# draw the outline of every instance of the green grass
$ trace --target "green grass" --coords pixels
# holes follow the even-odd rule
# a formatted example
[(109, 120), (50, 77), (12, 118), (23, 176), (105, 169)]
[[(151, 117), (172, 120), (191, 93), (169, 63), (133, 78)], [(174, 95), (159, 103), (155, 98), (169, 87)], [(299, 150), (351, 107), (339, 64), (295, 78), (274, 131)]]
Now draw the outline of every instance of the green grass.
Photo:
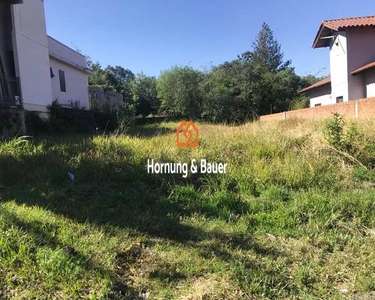
[[(371, 168), (365, 169), (353, 159), (331, 150), (324, 138), (322, 124), (315, 122), (292, 122), (252, 124), (236, 127), (200, 124), (200, 146), (195, 149), (180, 149), (175, 146), (174, 122), (136, 128), (127, 136), (88, 136), (46, 137), (35, 140), (19, 139), (0, 143), (0, 299), (137, 299), (142, 292), (149, 292), (149, 299), (342, 299), (369, 296), (375, 292), (375, 173)], [(190, 174), (185, 180), (179, 175), (151, 175), (146, 172), (147, 159), (165, 162), (189, 162), (193, 158), (228, 163), (228, 173), (224, 175), (206, 175)], [(366, 166), (375, 150), (375, 135), (372, 122), (366, 121), (357, 126), (365, 136)], [(67, 178), (68, 171), (76, 175), (74, 183)]]

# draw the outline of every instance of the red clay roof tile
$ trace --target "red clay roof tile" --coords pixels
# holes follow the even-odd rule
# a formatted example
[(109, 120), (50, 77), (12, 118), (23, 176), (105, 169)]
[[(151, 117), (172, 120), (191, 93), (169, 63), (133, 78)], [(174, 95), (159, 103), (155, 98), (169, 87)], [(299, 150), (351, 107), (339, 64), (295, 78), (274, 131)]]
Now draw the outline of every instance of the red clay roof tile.
[(354, 27), (362, 27), (375, 26), (375, 16), (369, 16), (365, 17), (345, 18), (340, 19), (328, 20), (323, 21), (322, 25), (333, 30), (337, 31), (341, 29), (344, 29)]
[(348, 28), (375, 27), (375, 16), (367, 16), (365, 17), (361, 17), (347, 18), (328, 20), (323, 21), (320, 27), (313, 44), (313, 48), (324, 47), (329, 46), (329, 40), (322, 40), (322, 37), (326, 37), (331, 35), (331, 31), (338, 31), (348, 29)]
[(331, 79), (332, 78), (328, 77), (324, 79), (315, 83), (312, 85), (301, 90), (300, 93), (301, 93), (317, 88), (327, 84), (331, 83)]
[(375, 68), (375, 62), (371, 62), (371, 63), (365, 65), (357, 69), (352, 72), (350, 72), (352, 73), (350, 74), (354, 76), (359, 74), (365, 71), (370, 69)]

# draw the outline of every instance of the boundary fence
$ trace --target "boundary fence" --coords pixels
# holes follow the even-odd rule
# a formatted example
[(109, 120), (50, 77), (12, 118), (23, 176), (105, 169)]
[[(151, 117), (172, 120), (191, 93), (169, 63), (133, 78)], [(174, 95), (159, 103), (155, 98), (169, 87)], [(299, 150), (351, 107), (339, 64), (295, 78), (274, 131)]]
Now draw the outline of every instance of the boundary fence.
[(268, 115), (264, 115), (260, 117), (260, 121), (283, 120), (292, 118), (299, 119), (327, 119), (331, 117), (333, 113), (338, 113), (349, 119), (371, 119), (375, 118), (375, 97), (373, 98), (368, 98), (356, 100), (352, 100), (336, 104), (320, 106), (278, 113)]

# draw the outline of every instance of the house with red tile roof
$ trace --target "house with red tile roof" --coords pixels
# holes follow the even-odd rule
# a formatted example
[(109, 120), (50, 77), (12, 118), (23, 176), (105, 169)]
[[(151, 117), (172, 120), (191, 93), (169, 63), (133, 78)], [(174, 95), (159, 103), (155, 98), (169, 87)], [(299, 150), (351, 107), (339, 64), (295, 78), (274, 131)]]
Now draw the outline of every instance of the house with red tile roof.
[(357, 99), (375, 97), (375, 16), (369, 16), (367, 17), (347, 18), (323, 21), (318, 31), (313, 44), (313, 48), (322, 48), (329, 47), (330, 57), (330, 77), (324, 79), (300, 91), (309, 94), (310, 100), (310, 107), (325, 105), (348, 101)]

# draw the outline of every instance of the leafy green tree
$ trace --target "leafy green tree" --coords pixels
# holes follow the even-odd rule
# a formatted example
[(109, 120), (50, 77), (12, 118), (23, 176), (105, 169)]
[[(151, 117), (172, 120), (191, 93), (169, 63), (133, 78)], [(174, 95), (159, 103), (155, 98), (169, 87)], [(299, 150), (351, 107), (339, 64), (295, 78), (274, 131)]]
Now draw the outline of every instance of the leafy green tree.
[(160, 98), (161, 102), (160, 112), (166, 116), (175, 117), (199, 118), (200, 114), (202, 96), (200, 89), (200, 82), (203, 77), (202, 73), (188, 66), (182, 67), (177, 66), (161, 73), (157, 83), (157, 87), (158, 97)]
[(325, 77), (320, 77), (313, 75), (309, 74), (311, 75), (301, 76), (300, 79), (300, 88), (302, 89), (307, 87), (323, 79)]
[(269, 26), (264, 23), (253, 44), (253, 49), (240, 54), (237, 59), (212, 68), (209, 72), (204, 73), (187, 66), (177, 66), (161, 73), (158, 79), (141, 74), (136, 76), (129, 70), (119, 66), (114, 67), (110, 66), (103, 70), (99, 63), (90, 63), (93, 73), (90, 77), (90, 85), (102, 87), (106, 90), (123, 94), (125, 102), (133, 105), (137, 115), (145, 116), (157, 113), (171, 117), (186, 117), (195, 119), (200, 118), (213, 122), (237, 123), (255, 119), (260, 115), (284, 111), (293, 107), (304, 106), (308, 102), (307, 98), (302, 98), (298, 91), (304, 87), (310, 85), (315, 78), (311, 76), (299, 77), (291, 66), (291, 60), (284, 61), (284, 56), (281, 50), (281, 46), (274, 37), (273, 33)]
[(109, 66), (105, 69), (106, 75), (106, 79), (109, 86), (113, 87), (116, 92), (122, 94), (124, 98), (124, 102), (128, 102), (132, 101), (131, 83), (135, 78), (135, 76), (133, 72), (120, 66), (114, 66), (116, 67)]
[(107, 68), (103, 69), (100, 63), (96, 63), (91, 63), (90, 70), (91, 68), (92, 73), (89, 77), (89, 85), (92, 86), (103, 88), (104, 91), (109, 92), (122, 94), (126, 103), (132, 101), (131, 84), (135, 77), (133, 72), (120, 66), (108, 66)]
[(263, 93), (263, 98), (260, 104), (259, 110), (260, 114), (264, 114), (284, 111), (288, 110), (289, 104), (294, 98), (298, 96), (299, 82), (299, 77), (295, 73), (293, 69), (290, 68), (286, 68), (276, 73), (267, 72), (262, 76), (263, 80), (261, 81), (263, 88), (267, 88), (267, 93)]
[(99, 87), (104, 89), (105, 91), (109, 91), (114, 92), (116, 88), (109, 86), (107, 79), (107, 76), (106, 71), (102, 68), (101, 64), (97, 62), (98, 63), (93, 63), (90, 68), (92, 73), (89, 77), (89, 86)]
[(253, 51), (248, 51), (241, 54), (238, 58), (242, 66), (242, 71), (239, 76), (240, 88), (241, 92), (240, 96), (247, 105), (247, 118), (253, 119), (260, 115), (287, 110), (290, 101), (298, 95), (299, 79), (295, 73), (293, 68), (290, 67), (291, 61), (284, 62), (280, 44), (275, 39), (272, 31), (268, 25), (264, 23), (253, 45)]
[(122, 93), (124, 88), (124, 85), (134, 80), (135, 76), (133, 72), (120, 66), (108, 66), (105, 70), (106, 75), (106, 79), (109, 85), (114, 87), (115, 89), (118, 93)]
[(285, 62), (283, 60), (284, 55), (281, 51), (281, 46), (274, 37), (273, 32), (267, 23), (263, 23), (262, 28), (253, 44), (253, 51), (249, 51), (245, 52), (239, 56), (239, 59), (243, 61), (250, 61), (264, 68), (268, 71), (275, 73), (287, 67), (291, 64), (291, 61), (289, 60)]
[(248, 111), (248, 107), (241, 96), (241, 80), (242, 66), (238, 60), (233, 60), (235, 61), (225, 63), (219, 66), (215, 67), (206, 75), (201, 88), (203, 96), (203, 100), (201, 116), (205, 120), (213, 122), (223, 122), (227, 123), (242, 122), (247, 119)]
[(132, 92), (133, 98), (136, 108), (136, 115), (148, 116), (150, 114), (157, 114), (160, 105), (159, 100), (157, 96), (157, 79), (154, 77), (147, 76), (142, 73), (137, 75), (132, 85)]

